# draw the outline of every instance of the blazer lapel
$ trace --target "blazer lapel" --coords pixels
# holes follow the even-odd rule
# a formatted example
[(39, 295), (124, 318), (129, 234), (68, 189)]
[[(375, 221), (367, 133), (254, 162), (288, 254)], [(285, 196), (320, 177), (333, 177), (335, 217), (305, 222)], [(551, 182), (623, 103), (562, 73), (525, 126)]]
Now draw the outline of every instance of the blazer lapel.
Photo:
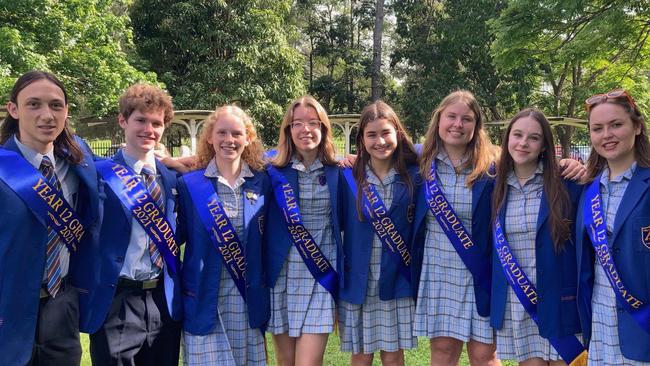
[(613, 233), (611, 243), (615, 242), (620, 230), (627, 218), (636, 206), (642, 201), (642, 197), (647, 191), (649, 187), (647, 181), (650, 177), (650, 168), (637, 167), (637, 168), (622, 198), (620, 206), (615, 218)]

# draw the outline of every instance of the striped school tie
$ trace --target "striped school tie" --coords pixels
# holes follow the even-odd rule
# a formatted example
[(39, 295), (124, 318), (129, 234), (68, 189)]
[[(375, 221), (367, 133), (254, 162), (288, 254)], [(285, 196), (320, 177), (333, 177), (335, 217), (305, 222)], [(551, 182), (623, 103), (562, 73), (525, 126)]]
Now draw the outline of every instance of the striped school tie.
[[(61, 276), (60, 253), (63, 248), (63, 246), (57, 233), (50, 225), (47, 229), (48, 233), (46, 264), (47, 278), (47, 290), (54, 299), (61, 286)], [(61, 184), (56, 176), (52, 162), (47, 156), (44, 156), (39, 169), (43, 175), (49, 182), (53, 186), (61, 193)]]
[[(153, 199), (157, 204), (160, 209), (164, 212), (164, 201), (160, 185), (156, 182), (156, 176), (152, 167), (144, 165), (141, 172), (145, 178), (144, 182), (147, 189), (150, 193)], [(155, 243), (149, 239), (148, 247), (152, 263), (161, 270), (163, 266), (163, 259)]]

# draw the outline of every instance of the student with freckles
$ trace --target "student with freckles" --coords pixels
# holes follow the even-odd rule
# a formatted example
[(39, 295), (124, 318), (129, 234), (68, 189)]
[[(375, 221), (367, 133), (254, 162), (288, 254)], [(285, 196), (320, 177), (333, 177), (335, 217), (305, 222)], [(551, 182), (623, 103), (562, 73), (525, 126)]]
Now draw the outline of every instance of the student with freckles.
[(179, 214), (179, 230), (185, 233), (186, 243), (182, 273), (184, 314), (184, 348), (183, 358), (186, 365), (266, 365), (264, 333), (270, 313), (268, 287), (264, 285), (262, 259), (262, 236), (267, 217), (267, 206), (271, 196), (270, 182), (264, 169), (263, 150), (250, 117), (239, 107), (229, 105), (218, 108), (208, 116), (202, 128), (197, 155), (200, 168), (179, 178), (180, 207)]

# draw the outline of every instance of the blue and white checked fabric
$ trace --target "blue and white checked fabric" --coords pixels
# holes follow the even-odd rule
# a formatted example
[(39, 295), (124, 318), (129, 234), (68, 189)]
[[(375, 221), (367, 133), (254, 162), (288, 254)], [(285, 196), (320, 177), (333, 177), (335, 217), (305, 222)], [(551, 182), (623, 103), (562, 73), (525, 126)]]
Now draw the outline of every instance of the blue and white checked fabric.
[[(650, 365), (650, 363), (631, 360), (624, 357), (621, 352), (618, 331), (618, 322), (616, 304), (616, 296), (603, 269), (596, 258), (595, 265), (595, 275), (592, 302), (592, 314), (591, 335), (588, 364), (593, 365)], [(600, 181), (600, 190), (603, 207), (606, 217), (607, 228), (609, 233), (613, 232), (613, 227), (618, 209), (626, 189), (636, 168), (635, 162), (626, 172), (610, 181), (609, 176), (609, 170), (605, 168)]]
[[(184, 332), (184, 359), (186, 365), (266, 365), (266, 355), (263, 336), (259, 329), (250, 329), (246, 304), (226, 268), (222, 267), (219, 292), (218, 309), (219, 322), (213, 334), (198, 336)], [(242, 238), (244, 234), (243, 219), (243, 201), (242, 186), (245, 181), (245, 177), (253, 176), (247, 164), (243, 163), (240, 174), (232, 187), (219, 173), (213, 159), (206, 169), (205, 176), (217, 179), (217, 193), (223, 205), (225, 212), (235, 228), (238, 236)]]
[[(409, 349), (417, 346), (417, 338), (413, 336), (412, 328), (413, 324), (414, 302), (411, 297), (384, 301), (379, 298), (379, 280), (381, 269), (382, 244), (377, 236), (373, 235), (368, 282), (366, 296), (363, 304), (353, 304), (340, 300), (339, 315), (341, 350), (347, 352), (367, 354), (382, 350), (392, 352), (402, 349)], [(374, 185), (386, 207), (390, 207), (393, 199), (393, 187), (396, 173), (393, 168), (382, 181), (366, 166), (367, 179), (369, 183)]]
[[(51, 296), (55, 297), (61, 286), (62, 279), (61, 276), (60, 253), (63, 248), (63, 244), (60, 239), (57, 233), (52, 227), (48, 226), (48, 239), (46, 249), (46, 267), (47, 289)], [(47, 180), (51, 184), (59, 191), (61, 191), (61, 185), (55, 173), (53, 163), (47, 156), (44, 155), (39, 169)]]
[[(535, 248), (537, 225), (543, 189), (543, 167), (540, 162), (533, 176), (522, 186), (512, 170), (508, 175), (507, 179), (508, 189), (506, 202), (507, 206), (505, 221), (505, 233), (513, 254), (532, 283), (536, 284), (536, 255)], [(497, 352), (500, 359), (511, 359), (520, 362), (536, 357), (548, 361), (561, 359), (555, 350), (548, 341), (539, 335), (539, 330), (536, 324), (520, 303), (513, 290), (508, 286), (503, 328), (496, 331)], [(495, 268), (496, 271), (502, 271), (502, 268)]]
[[(330, 333), (334, 330), (335, 312), (335, 303), (329, 292), (314, 279), (296, 249), (292, 244), (275, 286), (271, 291), (271, 316), (268, 329), (272, 334), (288, 333), (292, 337), (298, 337), (303, 333), (317, 334)], [(292, 168), (298, 171), (299, 195), (299, 203), (304, 225), (319, 246), (334, 268), (336, 268), (336, 246), (332, 232), (330, 194), (325, 178), (325, 172), (322, 163), (317, 159), (307, 168), (295, 157), (291, 159)]]
[[(467, 342), (471, 339), (489, 344), (494, 342), (493, 331), (489, 324), (489, 319), (478, 314), (475, 300), (473, 278), (451, 243), (432, 214), (427, 211), (426, 222), (426, 239), (415, 313), (414, 335), (431, 338), (445, 336)], [(442, 150), (436, 158), (439, 183), (447, 199), (453, 206), (456, 213), (468, 231), (472, 231), (472, 191), (465, 183), (471, 169), (466, 169), (457, 174), (446, 152)]]
[[(161, 188), (156, 180), (156, 175), (153, 168), (145, 164), (142, 168), (141, 173), (144, 177), (144, 182), (147, 189), (150, 193), (152, 198), (163, 212), (164, 210), (164, 200)], [(161, 270), (163, 266), (163, 260), (161, 255), (155, 244), (152, 240), (148, 239), (148, 248), (151, 258), (153, 264)]]

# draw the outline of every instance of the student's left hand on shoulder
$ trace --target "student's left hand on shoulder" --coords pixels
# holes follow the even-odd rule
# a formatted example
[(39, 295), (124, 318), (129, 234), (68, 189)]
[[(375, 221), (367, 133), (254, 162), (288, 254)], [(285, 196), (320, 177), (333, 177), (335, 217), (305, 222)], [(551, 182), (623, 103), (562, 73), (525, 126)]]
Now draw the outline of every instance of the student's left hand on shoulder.
[(352, 168), (356, 160), (357, 156), (353, 154), (349, 154), (346, 156), (338, 162), (339, 167), (344, 168)]
[(196, 163), (196, 157), (194, 156), (187, 157), (181, 158), (175, 158), (168, 156), (161, 156), (163, 157), (157, 155), (157, 158), (167, 167), (175, 170), (181, 173), (186, 173), (192, 170)]
[(583, 164), (576, 160), (569, 158), (559, 160), (559, 165), (561, 172), (563, 178), (573, 181), (577, 182), (583, 178), (586, 172), (586, 168)]

